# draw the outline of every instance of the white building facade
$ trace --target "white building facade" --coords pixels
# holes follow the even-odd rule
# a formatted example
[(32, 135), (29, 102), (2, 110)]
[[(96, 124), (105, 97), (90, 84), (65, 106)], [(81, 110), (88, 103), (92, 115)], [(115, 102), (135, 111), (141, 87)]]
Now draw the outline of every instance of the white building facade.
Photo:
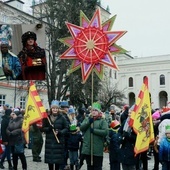
[(163, 55), (161, 56), (155, 56), (149, 57), (122, 59), (118, 59), (118, 64), (120, 71), (118, 71), (118, 77), (117, 81), (119, 90), (123, 91), (125, 95), (127, 98), (126, 103), (130, 104), (128, 105), (133, 105), (138, 96), (139, 92), (140, 92), (144, 77), (147, 76), (148, 78), (150, 96), (152, 107), (153, 109), (158, 108), (160, 108), (164, 106), (167, 106), (170, 101), (170, 55)]

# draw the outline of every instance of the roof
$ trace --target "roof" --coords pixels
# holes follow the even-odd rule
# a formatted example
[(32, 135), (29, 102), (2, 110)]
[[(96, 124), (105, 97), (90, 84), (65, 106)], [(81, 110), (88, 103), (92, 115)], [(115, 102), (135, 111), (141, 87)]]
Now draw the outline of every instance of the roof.
[(4, 3), (8, 3), (13, 1), (17, 1), (23, 4), (24, 4), (24, 2), (20, 0), (7, 0), (9, 1), (5, 1)]

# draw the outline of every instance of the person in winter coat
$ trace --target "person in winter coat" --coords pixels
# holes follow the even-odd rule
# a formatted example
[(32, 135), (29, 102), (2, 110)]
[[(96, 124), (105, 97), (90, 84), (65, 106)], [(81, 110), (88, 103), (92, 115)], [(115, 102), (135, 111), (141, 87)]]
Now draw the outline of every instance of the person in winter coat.
[(22, 50), (19, 52), (18, 57), (20, 61), (22, 69), (22, 76), (18, 79), (25, 80), (45, 80), (46, 64), (46, 59), (45, 50), (38, 46), (36, 42), (37, 38), (36, 34), (34, 32), (30, 31), (23, 33), (22, 37), (22, 42), (23, 46)]
[(70, 124), (70, 131), (68, 139), (68, 147), (67, 145), (69, 152), (70, 166), (70, 170), (74, 170), (74, 166), (75, 166), (75, 169), (78, 170), (79, 170), (79, 164), (78, 155), (79, 145), (82, 140), (82, 136), (78, 130), (77, 132), (77, 128), (76, 125), (72, 124), (71, 126)]
[[(60, 104), (60, 110), (62, 115), (67, 121), (68, 125), (72, 125), (71, 124), (68, 113), (69, 108), (69, 104), (68, 101), (61, 101)], [(65, 155), (65, 160), (64, 164), (59, 167), (62, 169), (64, 169), (62, 168), (67, 169), (69, 168), (68, 162), (69, 154), (67, 146), (68, 134), (68, 132), (65, 136), (65, 142), (66, 140), (65, 146), (64, 157)]]
[(130, 115), (133, 109), (133, 105), (132, 108), (129, 109), (129, 113), (128, 117), (120, 127), (119, 132), (118, 130), (119, 135), (119, 139), (121, 144), (120, 145), (119, 156), (119, 160), (122, 164), (122, 166), (123, 170), (136, 170), (137, 158), (138, 157), (135, 157), (134, 149), (136, 140), (136, 135), (132, 128), (128, 126), (128, 121), (130, 117)]
[(44, 119), (43, 122), (43, 131), (44, 131), (46, 135), (45, 142), (45, 163), (49, 164), (48, 165), (49, 170), (53, 170), (55, 167), (55, 170), (59, 170), (60, 164), (64, 164), (65, 159), (64, 155), (65, 147), (65, 135), (68, 131), (69, 125), (68, 127), (68, 123), (66, 120), (62, 115), (59, 110), (59, 101), (55, 100), (53, 100), (51, 104), (51, 106), (49, 118), (50, 121), (47, 120), (49, 119)]
[(170, 168), (170, 154), (169, 156), (170, 150), (170, 125), (168, 125), (166, 126), (165, 135), (166, 135), (161, 141), (159, 148), (159, 161), (161, 162), (162, 166), (162, 170), (169, 170)]
[(109, 156), (110, 166), (110, 170), (120, 170), (120, 163), (118, 158), (119, 150), (120, 143), (119, 142), (119, 138), (118, 131), (120, 127), (120, 125), (119, 121), (115, 120), (113, 120), (110, 125), (109, 134), (110, 141), (109, 146)]
[(36, 162), (41, 162), (41, 159), (40, 154), (42, 149), (43, 143), (43, 138), (42, 134), (41, 129), (42, 128), (38, 127), (38, 122), (35, 123), (31, 125), (33, 126), (30, 127), (30, 131), (32, 134), (32, 149), (33, 161)]
[(5, 150), (3, 154), (2, 155), (0, 163), (0, 169), (4, 169), (5, 167), (3, 165), (4, 162), (6, 157), (7, 157), (8, 164), (9, 170), (13, 170), (13, 169), (11, 161), (11, 148), (9, 144), (9, 138), (6, 132), (6, 130), (8, 126), (10, 118), (10, 115), (12, 111), (11, 109), (7, 109), (5, 110), (5, 114), (6, 115), (2, 116), (1, 127), (1, 133), (3, 145), (5, 145)]
[(119, 121), (115, 120), (111, 122), (109, 132), (110, 143), (109, 144), (109, 156), (110, 166), (110, 170), (120, 170), (120, 163), (118, 157), (119, 147), (120, 145), (119, 140), (118, 131), (120, 127), (120, 125)]
[(23, 170), (27, 170), (27, 165), (26, 158), (24, 152), (24, 143), (25, 145), (24, 135), (22, 131), (23, 116), (19, 110), (20, 109), (14, 109), (14, 110), (11, 114), (11, 119), (8, 125), (7, 130), (7, 134), (9, 137), (9, 144), (11, 147), (12, 154), (13, 160), (13, 166), (14, 170), (17, 170), (18, 162), (18, 156), (20, 159), (22, 164), (22, 168)]
[(85, 118), (80, 127), (80, 129), (84, 135), (83, 145), (82, 150), (82, 154), (84, 154), (86, 158), (87, 168), (87, 170), (102, 170), (103, 158), (103, 153), (105, 137), (108, 135), (108, 125), (104, 117), (103, 118), (103, 114), (101, 111), (101, 107), (99, 103), (95, 102), (94, 104), (93, 102), (91, 114), (87, 117)]
[(127, 118), (129, 113), (129, 107), (130, 106), (126, 105), (123, 107), (123, 111), (120, 117), (120, 121), (121, 125)]

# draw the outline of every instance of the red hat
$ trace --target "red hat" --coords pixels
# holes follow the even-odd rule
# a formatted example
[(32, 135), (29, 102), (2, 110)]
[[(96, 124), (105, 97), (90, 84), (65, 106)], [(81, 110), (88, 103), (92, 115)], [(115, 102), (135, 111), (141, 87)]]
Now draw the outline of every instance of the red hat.
[(111, 122), (110, 125), (111, 128), (115, 128), (119, 126), (120, 126), (120, 125), (119, 121), (115, 120)]
[(128, 107), (129, 109), (129, 104), (128, 106), (127, 104), (123, 106), (123, 108), (125, 111)]

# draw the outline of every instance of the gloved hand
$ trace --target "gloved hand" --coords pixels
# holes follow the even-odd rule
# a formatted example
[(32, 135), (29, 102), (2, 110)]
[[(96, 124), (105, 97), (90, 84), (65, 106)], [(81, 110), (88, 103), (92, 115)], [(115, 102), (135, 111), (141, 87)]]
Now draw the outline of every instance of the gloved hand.
[(57, 135), (62, 135), (62, 131), (58, 130), (55, 131)]
[(93, 117), (89, 117), (89, 122), (90, 124), (94, 122), (94, 118)]
[(90, 132), (93, 133), (94, 133), (94, 129), (92, 128), (90, 128)]

